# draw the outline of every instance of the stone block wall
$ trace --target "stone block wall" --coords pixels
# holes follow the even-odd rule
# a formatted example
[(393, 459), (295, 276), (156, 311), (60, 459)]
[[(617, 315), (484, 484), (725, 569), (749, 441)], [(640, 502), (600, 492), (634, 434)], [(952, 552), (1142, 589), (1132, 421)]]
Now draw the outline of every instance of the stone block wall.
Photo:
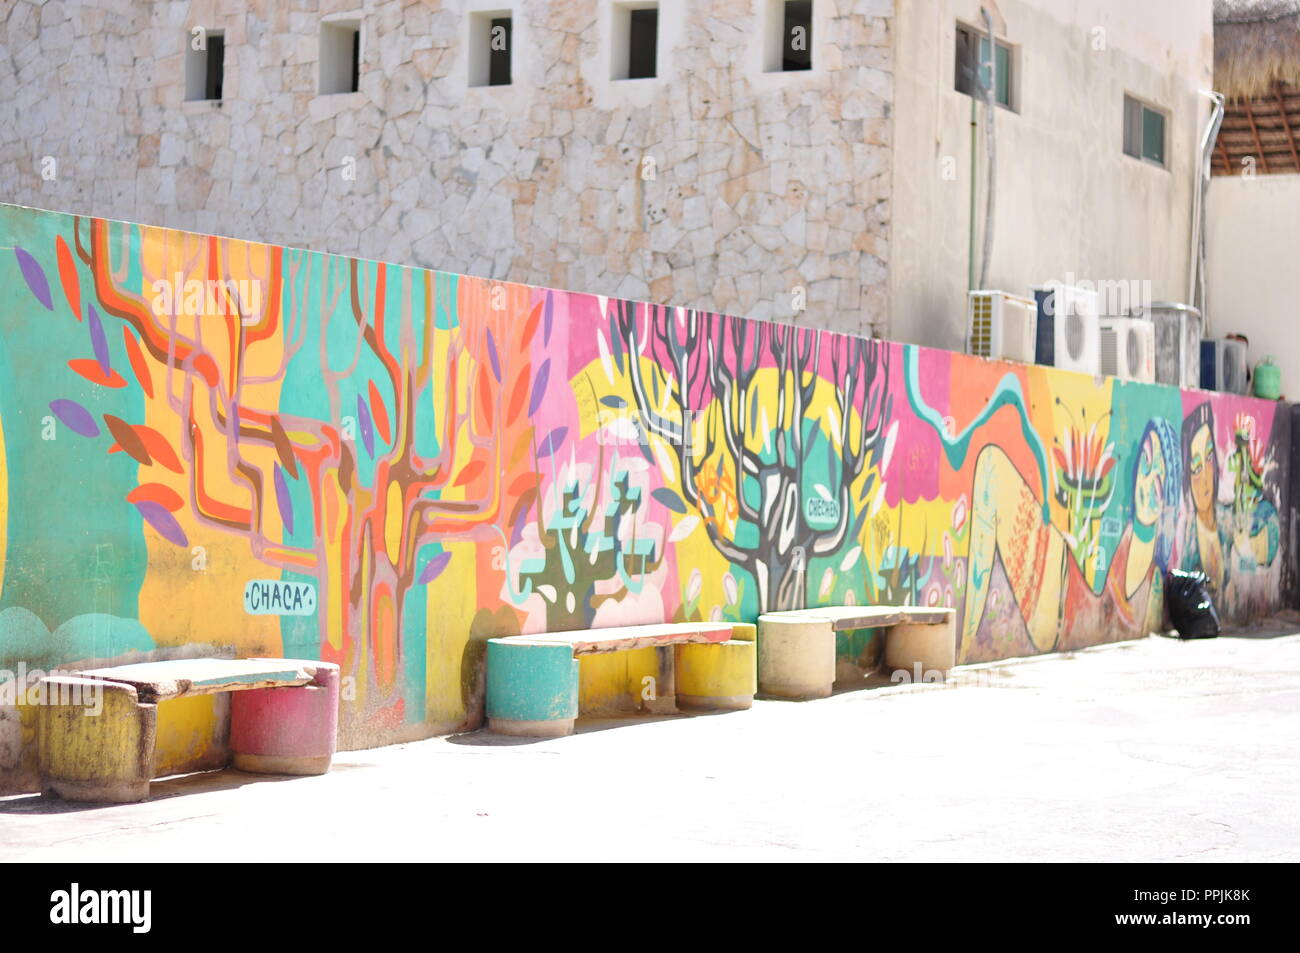
[[(812, 71), (765, 73), (764, 36), (777, 5), (767, 0), (661, 0), (657, 79), (611, 81), (611, 4), (595, 0), (452, 2), (421, 0), (247, 0), (35, 2), (16, 0), (0, 20), (0, 201), (296, 245), (473, 275), (774, 318), (862, 334), (884, 331), (888, 315), (886, 284), (890, 198), (892, 0), (814, 0)], [(471, 14), (484, 10), (513, 12), (512, 86), (472, 87), (468, 54)], [(359, 92), (318, 95), (321, 22), (333, 16), (361, 21)], [(185, 101), (185, 54), (195, 26), (225, 35), (225, 90), (221, 101)]]

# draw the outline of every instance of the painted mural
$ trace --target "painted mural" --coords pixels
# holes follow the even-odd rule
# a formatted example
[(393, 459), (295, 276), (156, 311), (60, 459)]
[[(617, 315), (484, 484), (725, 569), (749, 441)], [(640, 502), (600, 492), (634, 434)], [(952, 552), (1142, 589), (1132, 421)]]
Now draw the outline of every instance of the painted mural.
[(355, 747), (474, 726), (481, 718), (483, 641), (500, 634), (707, 617), (751, 622), (760, 612), (830, 603), (951, 605), (959, 608), (962, 661), (997, 659), (1139, 636), (1161, 626), (1163, 573), (1172, 566), (1204, 568), (1226, 616), (1252, 616), (1278, 606), (1289, 429), (1275, 403), (1103, 379), (786, 325), (461, 276), (164, 229), (0, 206), (0, 669), (213, 651), (325, 658), (344, 667), (343, 744)]

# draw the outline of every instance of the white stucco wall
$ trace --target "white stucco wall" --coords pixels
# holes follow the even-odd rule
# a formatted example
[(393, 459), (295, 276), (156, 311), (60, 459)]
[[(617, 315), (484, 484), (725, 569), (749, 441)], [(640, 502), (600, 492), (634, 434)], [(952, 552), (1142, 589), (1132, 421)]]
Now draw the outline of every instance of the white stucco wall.
[(1293, 400), (1300, 396), (1300, 174), (1213, 177), (1207, 197), (1207, 244), (1208, 316), (1210, 336), (1219, 337), (1232, 332), (1246, 334), (1250, 343), (1248, 357), (1252, 365), (1265, 356), (1273, 356), (1281, 371), (1283, 393)]
[[(1212, 5), (1210, 0), (1080, 0), (1004, 0), (993, 5), (998, 36), (1013, 46), (1016, 112), (998, 109), (994, 122), (997, 136), (995, 234), (987, 285), (1025, 295), (1029, 285), (1073, 276), (1093, 281), (1149, 281), (1154, 300), (1185, 300), (1194, 161), (1199, 128), (1209, 114), (1209, 101), (1198, 93), (1212, 83)], [(956, 25), (981, 23), (979, 0), (910, 0), (897, 6), (895, 63), (895, 150), (890, 275), (892, 338), (957, 349), (963, 346), (967, 279), (970, 178), (970, 97), (954, 90)], [(1123, 154), (1123, 100), (1126, 93), (1166, 109), (1167, 163), (1162, 169)], [(984, 200), (983, 110), (980, 106), (976, 276), (978, 282)]]

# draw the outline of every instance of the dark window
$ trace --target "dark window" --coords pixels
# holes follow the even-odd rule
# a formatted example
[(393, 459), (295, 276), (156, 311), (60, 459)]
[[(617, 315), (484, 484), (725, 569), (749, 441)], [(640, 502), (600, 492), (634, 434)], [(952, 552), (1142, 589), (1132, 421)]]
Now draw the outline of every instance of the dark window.
[(812, 0), (788, 0), (783, 4), (782, 71), (810, 70), (812, 66), (811, 48), (812, 14)]
[(359, 39), (359, 30), (352, 32), (351, 55), (351, 62), (350, 85), (349, 92), (357, 92), (359, 89), (359, 62), (360, 58)]
[(320, 90), (322, 94), (351, 93), (359, 91), (360, 39), (360, 27), (357, 21), (323, 22), (321, 30), (320, 63)]
[(656, 76), (656, 61), (658, 8), (646, 8), (629, 10), (628, 57), (628, 79), (651, 78)]
[(1146, 105), (1131, 97), (1124, 96), (1124, 134), (1123, 151), (1133, 157), (1150, 161), (1161, 166), (1165, 165), (1165, 117), (1163, 113)]
[(204, 99), (218, 100), (223, 98), (224, 49), (224, 37), (220, 35), (209, 35), (207, 39), (206, 70), (204, 92)]
[[(989, 49), (987, 35), (959, 25), (957, 29), (956, 48), (955, 87), (958, 92), (982, 98), (990, 80), (989, 71)], [(1011, 108), (1012, 62), (1010, 47), (998, 41), (996, 45), (996, 61), (994, 65), (996, 87), (994, 100), (1007, 108)]]
[(501, 17), (490, 20), (489, 41), (489, 69), (488, 86), (511, 85), (511, 39), (512, 17)]

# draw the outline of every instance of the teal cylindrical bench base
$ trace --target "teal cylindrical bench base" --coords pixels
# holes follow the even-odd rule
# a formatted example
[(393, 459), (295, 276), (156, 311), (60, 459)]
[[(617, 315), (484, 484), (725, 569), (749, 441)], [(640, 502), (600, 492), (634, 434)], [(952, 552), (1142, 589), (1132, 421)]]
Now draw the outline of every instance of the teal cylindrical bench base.
[(570, 644), (535, 641), (520, 638), (488, 639), (486, 710), (490, 729), (505, 734), (535, 737), (552, 737), (570, 734), (578, 711), (579, 687), (579, 663)]
[(542, 738), (563, 737), (573, 733), (575, 722), (574, 718), (537, 721), (530, 721), (496, 718), (488, 718), (489, 730), (495, 733), (509, 736)]

